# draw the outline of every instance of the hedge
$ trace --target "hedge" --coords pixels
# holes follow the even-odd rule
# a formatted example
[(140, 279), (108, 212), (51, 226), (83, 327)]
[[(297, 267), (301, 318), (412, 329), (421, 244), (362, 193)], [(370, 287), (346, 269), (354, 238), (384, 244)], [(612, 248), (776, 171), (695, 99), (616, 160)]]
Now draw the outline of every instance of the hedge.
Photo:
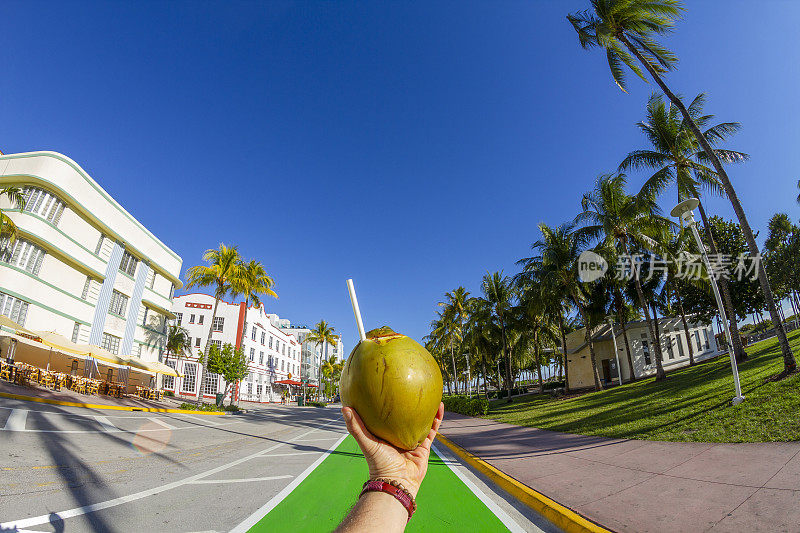
[(489, 403), (486, 399), (480, 398), (469, 398), (461, 396), (445, 396), (443, 399), (445, 410), (469, 416), (480, 416), (488, 413)]

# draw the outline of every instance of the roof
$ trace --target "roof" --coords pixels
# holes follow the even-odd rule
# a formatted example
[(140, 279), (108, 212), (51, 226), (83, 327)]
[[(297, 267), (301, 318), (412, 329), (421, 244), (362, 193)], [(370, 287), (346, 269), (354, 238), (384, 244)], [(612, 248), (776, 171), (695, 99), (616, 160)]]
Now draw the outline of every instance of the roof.
[[(567, 347), (567, 353), (572, 354), (581, 350), (586, 346), (585, 337), (585, 328), (581, 328), (566, 335)], [(604, 323), (596, 328), (592, 336), (592, 342), (612, 340), (611, 329), (608, 323)], [(675, 327), (676, 323), (680, 323), (680, 318), (676, 317), (659, 317), (658, 321), (661, 328), (666, 326)], [(626, 330), (634, 327), (647, 325), (644, 320), (634, 320), (626, 322)], [(620, 338), (622, 334), (622, 328), (617, 324), (614, 325), (614, 336)]]

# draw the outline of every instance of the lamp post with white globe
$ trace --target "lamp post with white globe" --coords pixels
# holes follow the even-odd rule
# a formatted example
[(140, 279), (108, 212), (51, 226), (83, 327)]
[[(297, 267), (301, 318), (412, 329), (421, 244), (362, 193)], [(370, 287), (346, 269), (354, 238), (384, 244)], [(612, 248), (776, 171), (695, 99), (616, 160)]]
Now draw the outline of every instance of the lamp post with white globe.
[(671, 215), (678, 218), (688, 226), (691, 230), (701, 254), (703, 260), (708, 272), (709, 279), (717, 304), (720, 317), (726, 336), (734, 381), (736, 396), (732, 399), (732, 404), (736, 405), (740, 403), (744, 400), (741, 390), (737, 364), (734, 355), (732, 338), (726, 314), (717, 284), (713, 269), (707, 255), (706, 248), (701, 239), (697, 228), (697, 224), (694, 218), (693, 210), (700, 204), (698, 198), (690, 198), (681, 202), (671, 210)]

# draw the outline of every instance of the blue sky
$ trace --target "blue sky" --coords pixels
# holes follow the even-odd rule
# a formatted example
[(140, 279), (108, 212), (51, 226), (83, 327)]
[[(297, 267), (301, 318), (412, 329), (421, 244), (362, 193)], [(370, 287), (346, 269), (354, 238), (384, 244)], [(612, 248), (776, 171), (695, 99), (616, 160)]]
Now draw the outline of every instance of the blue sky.
[[(301, 324), (327, 319), (343, 334), (348, 352), (357, 337), (344, 279), (354, 277), (367, 329), (385, 324), (419, 339), (425, 334), (443, 293), (462, 284), (475, 294), (486, 270), (516, 271), (515, 260), (528, 254), (540, 221), (555, 225), (577, 214), (580, 195), (591, 188), (598, 174), (613, 170), (629, 150), (645, 146), (635, 126), (654, 87), (631, 77), (629, 95), (614, 86), (602, 53), (583, 51), (564, 15), (587, 6), (588, 1), (430, 2), (196, 2), (62, 2), (6, 2), (0, 43), (5, 53), (0, 81), (0, 150), (6, 153), (52, 149), (74, 158), (130, 212), (184, 258), (184, 269), (200, 262), (203, 251), (220, 243), (237, 244), (245, 257), (261, 260), (276, 280), (280, 299), (266, 302), (268, 309)], [(743, 129), (728, 146), (751, 154), (751, 162), (729, 170), (753, 226), (765, 235), (766, 220), (778, 210), (800, 218), (796, 202), (800, 136), (796, 120), (796, 94), (800, 81), (800, 50), (794, 37), (800, 4), (792, 2), (692, 2), (676, 32), (665, 41), (682, 60), (668, 83), (686, 97), (708, 92), (707, 110), (722, 120), (742, 122)], [(708, 211), (732, 218), (727, 201), (710, 199)], [(632, 173), (630, 183), (637, 188), (647, 176)], [(668, 210), (674, 194), (662, 202)]]

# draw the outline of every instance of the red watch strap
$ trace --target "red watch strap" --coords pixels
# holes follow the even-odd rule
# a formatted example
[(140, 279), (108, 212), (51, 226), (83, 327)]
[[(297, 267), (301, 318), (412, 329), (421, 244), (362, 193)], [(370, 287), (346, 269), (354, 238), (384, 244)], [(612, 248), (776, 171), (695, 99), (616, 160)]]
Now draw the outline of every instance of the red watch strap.
[(359, 498), (368, 492), (384, 492), (391, 495), (399, 501), (404, 506), (408, 513), (408, 520), (410, 520), (414, 513), (415, 509), (414, 501), (410, 494), (403, 490), (390, 484), (380, 480), (370, 480), (365, 483), (363, 489), (359, 495)]

